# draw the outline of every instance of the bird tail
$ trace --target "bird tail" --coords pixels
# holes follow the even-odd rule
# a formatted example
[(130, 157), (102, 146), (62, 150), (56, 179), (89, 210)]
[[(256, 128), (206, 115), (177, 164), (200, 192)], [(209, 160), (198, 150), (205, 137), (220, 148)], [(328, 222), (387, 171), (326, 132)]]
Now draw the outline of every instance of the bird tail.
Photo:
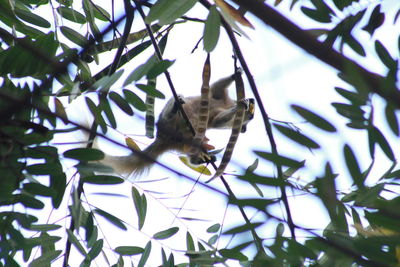
[(132, 152), (130, 155), (124, 156), (114, 156), (106, 155), (104, 159), (100, 162), (106, 165), (111, 166), (115, 172), (123, 174), (127, 174), (131, 177), (135, 178), (144, 174), (148, 172), (158, 157), (169, 149), (168, 146), (156, 139), (153, 143), (148, 146), (145, 150)]

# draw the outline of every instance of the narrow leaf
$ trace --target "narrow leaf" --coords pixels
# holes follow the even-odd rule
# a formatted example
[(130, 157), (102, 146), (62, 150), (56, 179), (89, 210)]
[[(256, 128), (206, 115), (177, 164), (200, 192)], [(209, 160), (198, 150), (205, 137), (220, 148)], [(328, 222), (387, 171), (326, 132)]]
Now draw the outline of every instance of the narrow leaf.
[(52, 224), (35, 224), (30, 225), (29, 229), (33, 231), (41, 231), (45, 232), (60, 229), (58, 228), (62, 228), (61, 227), (60, 225)]
[(123, 93), (125, 97), (126, 101), (127, 101), (131, 104), (137, 109), (141, 111), (146, 111), (146, 105), (140, 97), (130, 90), (126, 89), (123, 89)]
[(27, 9), (23, 9), (16, 7), (14, 10), (15, 14), (21, 19), (27, 22), (35, 25), (41, 27), (45, 28), (49, 28), (52, 26), (51, 25), (47, 20), (42, 17), (35, 14), (31, 12)]
[(81, 161), (93, 161), (100, 160), (104, 158), (104, 153), (101, 151), (97, 149), (91, 148), (77, 148), (69, 150), (68, 150), (63, 153), (63, 157), (75, 159)]
[(204, 31), (203, 35), (204, 37), (203, 42), (204, 50), (209, 53), (214, 50), (218, 42), (220, 31), (221, 22), (220, 19), (220, 15), (216, 8), (214, 5), (210, 7), (208, 16), (204, 27)]
[(277, 129), (284, 135), (295, 142), (299, 144), (312, 149), (316, 149), (320, 148), (319, 144), (314, 141), (308, 137), (303, 134), (288, 127), (276, 124), (274, 124), (274, 127)]
[(138, 217), (138, 226), (139, 230), (141, 230), (144, 224), (146, 216), (147, 210), (147, 201), (145, 195), (140, 195), (139, 191), (134, 187), (132, 187), (132, 196), (135, 207)]
[(175, 21), (175, 20), (183, 15), (193, 7), (198, 0), (182, 0), (178, 1), (172, 0), (160, 0), (155, 3), (150, 10), (149, 14), (146, 18), (146, 23), (150, 23), (158, 19), (160, 25), (164, 25), (169, 24)]
[(374, 127), (368, 132), (371, 132), (371, 138), (374, 143), (378, 143), (382, 150), (390, 160), (395, 161), (395, 157), (391, 147), (385, 137), (378, 128)]
[(103, 184), (107, 185), (116, 184), (120, 184), (124, 182), (124, 179), (121, 178), (116, 176), (106, 175), (94, 175), (90, 176), (86, 176), (80, 179), (84, 183), (95, 184), (99, 184), (99, 185)]
[(152, 66), (149, 70), (147, 74), (147, 79), (152, 80), (150, 79), (154, 79), (162, 73), (163, 73), (176, 61), (172, 60), (161, 60)]
[(186, 235), (186, 242), (187, 250), (190, 251), (194, 251), (195, 249), (194, 241), (193, 238), (189, 232), (187, 232)]
[(35, 259), (29, 263), (29, 267), (37, 267), (50, 266), (51, 262), (57, 258), (63, 251), (61, 250), (53, 250), (42, 254), (41, 256)]
[(207, 227), (207, 232), (210, 233), (216, 233), (220, 230), (221, 226), (219, 223), (217, 223), (213, 225), (208, 228)]
[(86, 257), (87, 253), (85, 249), (82, 245), (77, 238), (70, 229), (65, 229), (67, 230), (68, 240), (73, 244), (84, 257), (85, 255)]
[(135, 84), (137, 88), (138, 88), (148, 94), (156, 98), (158, 98), (165, 99), (165, 98), (164, 94), (155, 88), (156, 87), (152, 85), (136, 84)]
[(63, 6), (59, 6), (61, 7), (56, 8), (56, 11), (64, 18), (73, 22), (80, 23), (78, 24), (82, 24), (86, 23), (86, 19), (84, 15), (83, 15), (79, 12), (71, 8)]
[(364, 188), (364, 181), (365, 177), (362, 174), (357, 160), (355, 156), (353, 151), (350, 146), (346, 144), (343, 149), (344, 153), (344, 157), (346, 162), (347, 167), (354, 182), (357, 186), (359, 188)]
[(84, 47), (87, 43), (88, 42), (86, 38), (76, 31), (70, 28), (65, 26), (61, 26), (60, 29), (64, 36), (71, 41), (76, 44), (80, 46), (80, 47)]
[(389, 68), (389, 69), (393, 69), (397, 67), (397, 63), (392, 57), (387, 49), (383, 45), (379, 40), (376, 40), (375, 43), (375, 49), (379, 57), (385, 66)]
[(122, 97), (117, 93), (113, 92), (110, 92), (109, 94), (109, 98), (124, 112), (131, 117), (134, 113), (128, 102)]
[(124, 71), (123, 69), (122, 69), (118, 71), (109, 76), (109, 75), (103, 77), (97, 81), (93, 84), (93, 88), (97, 88), (98, 90), (107, 91), (111, 88), (122, 75)]
[(303, 107), (296, 105), (291, 105), (291, 106), (299, 115), (312, 124), (322, 130), (329, 132), (336, 132), (336, 128), (329, 122), (325, 119), (317, 114)]
[(161, 240), (159, 239), (166, 239), (176, 234), (179, 230), (179, 228), (177, 227), (173, 227), (159, 232), (155, 233), (153, 237), (155, 239)]
[(96, 208), (98, 209), (94, 209), (93, 212), (101, 216), (111, 223), (118, 227), (119, 228), (123, 230), (127, 230), (127, 229), (122, 220), (111, 214), (103, 210)]
[(146, 244), (143, 254), (142, 252), (142, 257), (141, 257), (137, 266), (140, 267), (144, 267), (149, 257), (151, 250), (151, 241), (150, 241)]
[(295, 167), (300, 165), (302, 163), (298, 161), (287, 157), (274, 154), (270, 152), (259, 151), (255, 151), (256, 154), (261, 157), (276, 164), (283, 165), (291, 167)]
[(130, 256), (140, 254), (144, 252), (144, 249), (140, 247), (134, 246), (119, 246), (114, 249), (115, 252), (121, 255), (126, 256)]

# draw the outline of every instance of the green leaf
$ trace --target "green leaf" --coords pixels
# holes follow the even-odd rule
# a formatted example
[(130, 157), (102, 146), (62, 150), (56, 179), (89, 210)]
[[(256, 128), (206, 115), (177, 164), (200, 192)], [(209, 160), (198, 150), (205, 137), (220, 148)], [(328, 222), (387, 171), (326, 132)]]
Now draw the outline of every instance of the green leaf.
[(81, 172), (92, 172), (111, 173), (115, 173), (112, 167), (107, 166), (100, 163), (90, 162), (81, 162), (78, 164), (74, 166)]
[(328, 161), (325, 166), (325, 173), (323, 177), (315, 180), (314, 183), (317, 190), (318, 190), (317, 195), (322, 201), (327, 210), (332, 221), (336, 221), (337, 215), (337, 209), (338, 203), (336, 195), (335, 175)]
[(151, 241), (149, 241), (146, 245), (143, 253), (141, 257), (137, 266), (140, 267), (144, 267), (149, 257), (151, 250)]
[(56, 8), (56, 11), (64, 18), (73, 22), (80, 23), (78, 24), (82, 24), (86, 23), (86, 19), (84, 15), (83, 15), (79, 12), (71, 8), (63, 6)]
[(123, 93), (125, 97), (126, 101), (127, 101), (131, 104), (137, 109), (141, 111), (146, 111), (146, 105), (141, 98), (136, 95), (135, 93), (130, 90), (126, 89), (123, 89)]
[(325, 23), (329, 23), (331, 22), (331, 18), (329, 13), (324, 12), (320, 10), (308, 8), (306, 7), (301, 7), (301, 11), (307, 16), (312, 19), (318, 22)]
[(16, 7), (14, 10), (15, 13), (18, 17), (26, 22), (30, 23), (37, 26), (45, 28), (49, 28), (52, 26), (51, 25), (47, 20), (42, 17), (35, 14), (31, 12), (27, 9), (23, 9)]
[(193, 238), (189, 232), (187, 232), (186, 235), (186, 242), (187, 250), (190, 251), (194, 251), (195, 249), (194, 241)]
[[(259, 161), (257, 157), (254, 162), (246, 169), (245, 176), (248, 174), (253, 174), (257, 167), (258, 167), (258, 163)], [(249, 182), (254, 189), (255, 189), (257, 193), (260, 197), (264, 197), (264, 195), (262, 191), (255, 182), (251, 181), (249, 181)]]
[(288, 127), (276, 124), (274, 124), (274, 127), (280, 131), (285, 136), (299, 144), (312, 149), (316, 149), (320, 148), (319, 144), (314, 141), (308, 137), (304, 135), (299, 132), (292, 129)]
[(119, 246), (114, 249), (115, 252), (121, 255), (126, 256), (130, 256), (140, 254), (144, 252), (144, 249), (140, 247), (134, 246)]
[(26, 167), (26, 169), (30, 174), (37, 175), (57, 175), (63, 172), (62, 169), (61, 165), (58, 163), (39, 163), (37, 164), (33, 164)]
[(183, 15), (193, 7), (198, 0), (182, 0), (178, 1), (172, 0), (160, 0), (155, 3), (150, 10), (148, 15), (145, 20), (149, 25), (152, 21), (158, 20), (160, 25), (164, 25), (169, 24), (175, 21), (175, 20)]
[(366, 95), (363, 97), (359, 94), (358, 93), (349, 91), (339, 87), (335, 87), (335, 90), (343, 97), (350, 101), (353, 105), (357, 106), (361, 106), (366, 104), (367, 99), (367, 95)]
[(210, 7), (208, 16), (204, 27), (204, 31), (203, 36), (204, 36), (203, 41), (204, 50), (209, 53), (213, 51), (216, 46), (218, 42), (220, 31), (221, 22), (220, 19), (220, 15), (215, 5), (214, 5)]
[(70, 28), (65, 26), (61, 26), (60, 29), (64, 36), (71, 41), (76, 44), (80, 46), (81, 47), (85, 47), (88, 42), (86, 38), (76, 31)]
[(246, 232), (255, 229), (260, 226), (264, 224), (266, 222), (252, 222), (251, 224), (239, 225), (241, 226), (234, 227), (230, 229), (225, 231), (223, 234), (226, 235), (231, 235)]
[(117, 123), (115, 119), (115, 117), (111, 108), (110, 103), (106, 98), (101, 98), (99, 104), (99, 108), (104, 111), (105, 114), (112, 128), (115, 129), (117, 128)]
[(137, 88), (138, 88), (143, 91), (147, 94), (148, 94), (156, 98), (165, 99), (165, 98), (164, 94), (156, 89), (154, 85), (135, 84)]
[(83, 256), (87, 256), (87, 253), (85, 249), (77, 238), (70, 229), (66, 229), (67, 231), (68, 236), (68, 240), (74, 245)]
[(159, 232), (158, 232), (153, 235), (153, 238), (158, 240), (162, 239), (166, 239), (176, 234), (179, 230), (179, 228), (177, 227), (173, 227)]
[(383, 63), (384, 65), (390, 69), (396, 69), (397, 67), (397, 63), (392, 57), (389, 52), (378, 39), (375, 42), (375, 49), (380, 59)]
[(118, 93), (112, 92), (109, 93), (109, 98), (124, 112), (131, 117), (134, 113), (128, 102), (121, 96)]
[(73, 148), (75, 149), (68, 150), (63, 153), (63, 157), (75, 159), (81, 161), (93, 161), (102, 160), (105, 156), (103, 152), (97, 149), (93, 148)]
[(315, 113), (303, 107), (296, 105), (291, 105), (292, 108), (302, 117), (308, 122), (309, 122), (320, 129), (329, 132), (336, 132), (336, 128), (328, 121), (322, 117)]
[(390, 128), (395, 135), (398, 136), (400, 135), (400, 128), (398, 120), (394, 109), (392, 105), (388, 103), (387, 104), (385, 108), (385, 114), (386, 120)]
[(391, 147), (384, 136), (378, 128), (374, 127), (373, 127), (368, 131), (369, 135), (369, 138), (372, 142), (373, 144), (378, 143), (382, 150), (390, 160), (395, 161), (395, 157)]
[(41, 159), (43, 158), (47, 160), (49, 159), (53, 159), (58, 157), (57, 148), (56, 148), (52, 146), (34, 146), (36, 147), (29, 148), (26, 152), (26, 156), (32, 158)]
[(287, 157), (274, 154), (270, 152), (259, 151), (255, 151), (256, 154), (264, 159), (272, 162), (276, 164), (282, 165), (290, 167), (295, 167), (301, 165), (301, 162), (298, 161)]
[(298, 166), (290, 167), (283, 172), (283, 176), (284, 178), (288, 178), (292, 177), (292, 175), (300, 169), (304, 167), (305, 165), (305, 160), (304, 160), (300, 162)]
[(23, 185), (23, 190), (31, 194), (36, 195), (52, 197), (55, 193), (53, 189), (49, 187), (43, 185), (39, 183), (27, 183)]
[(96, 240), (92, 247), (88, 254), (88, 258), (89, 257), (91, 261), (92, 260), (94, 259), (99, 255), (103, 248), (103, 239)]
[(113, 75), (108, 75), (103, 77), (97, 81), (92, 85), (93, 88), (97, 88), (97, 90), (104, 91), (108, 91), (116, 82), (122, 75), (124, 71), (123, 69), (122, 69), (118, 71), (112, 74)]
[(239, 261), (248, 261), (248, 259), (244, 254), (239, 251), (230, 249), (220, 249), (219, 252), (223, 257), (230, 259), (235, 259)]
[(96, 208), (96, 209), (93, 210), (93, 212), (101, 216), (111, 223), (118, 227), (119, 228), (123, 230), (127, 230), (127, 228), (124, 224), (122, 220), (115, 216), (101, 209)]
[(62, 227), (62, 226), (54, 224), (33, 224), (31, 225), (30, 225), (29, 229), (33, 231), (38, 231), (45, 232), (49, 231), (56, 230)]
[(162, 73), (166, 72), (169, 67), (176, 61), (174, 60), (161, 60), (154, 64), (149, 70), (147, 74), (147, 79), (152, 80), (150, 79), (154, 79)]
[(63, 173), (59, 173), (59, 174), (50, 176), (50, 186), (54, 191), (55, 192), (52, 198), (52, 201), (53, 207), (57, 209), (60, 205), (63, 199), (65, 190), (67, 185), (66, 182), (66, 175)]
[(274, 199), (256, 198), (247, 198), (245, 199), (232, 199), (231, 198), (230, 203), (236, 205), (240, 207), (249, 206), (256, 208), (258, 210), (264, 210), (270, 205), (276, 203), (276, 200)]
[(137, 81), (147, 74), (150, 69), (156, 64), (158, 60), (156, 56), (154, 55), (153, 55), (143, 64), (139, 65), (136, 69), (131, 72), (126, 79), (123, 85), (125, 86), (130, 84), (135, 81)]
[[(93, 4), (94, 8), (93, 9), (95, 18), (96, 18), (103, 21), (109, 22), (111, 17), (109, 13), (105, 9), (98, 5), (94, 4)], [(91, 3), (92, 5), (92, 2), (90, 2)]]
[(356, 157), (355, 156), (353, 151), (350, 146), (346, 144), (343, 149), (344, 153), (344, 156), (347, 167), (354, 182), (357, 186), (359, 189), (364, 188), (364, 180), (365, 178), (362, 174)]
[(134, 187), (132, 187), (132, 196), (135, 207), (138, 217), (138, 226), (139, 230), (141, 230), (144, 224), (146, 216), (147, 210), (147, 202), (146, 198), (144, 194), (140, 195), (139, 191)]
[(99, 108), (89, 97), (85, 97), (85, 100), (88, 107), (90, 111), (94, 117), (95, 122), (102, 128), (103, 133), (106, 133), (107, 131), (107, 127), (106, 123), (103, 118), (101, 114), (101, 110)]
[(80, 179), (83, 183), (96, 184), (104, 184), (108, 185), (115, 184), (120, 184), (124, 182), (124, 179), (121, 178), (116, 176), (106, 175), (95, 175), (91, 176), (86, 176)]
[(54, 251), (49, 251), (43, 254), (39, 257), (35, 259), (29, 263), (29, 267), (37, 267), (50, 266), (51, 262), (57, 258), (63, 251), (61, 250), (52, 250)]
[(365, 121), (364, 115), (365, 113), (359, 106), (341, 103), (332, 103), (331, 105), (334, 107), (339, 114), (350, 119), (358, 121)]
[(355, 202), (354, 202), (356, 206), (368, 207), (376, 205), (377, 200), (382, 197), (379, 196), (384, 188), (385, 184), (381, 183), (382, 184), (377, 184), (371, 187), (366, 188), (366, 189), (361, 191), (356, 195)]
[(212, 246), (213, 245), (218, 241), (219, 235), (216, 234), (214, 235), (210, 238), (209, 239), (207, 242), (208, 244)]
[[(288, 186), (292, 185), (285, 180), (284, 180), (273, 177), (261, 176), (254, 173), (246, 173), (246, 174), (242, 176), (238, 176), (237, 178), (241, 180), (247, 181), (251, 183), (258, 184), (266, 186), (272, 186), (277, 187), (284, 186)], [(294, 168), (300, 165), (295, 165), (297, 166), (293, 166)]]
[(220, 230), (221, 226), (219, 223), (217, 223), (213, 225), (208, 228), (207, 231), (209, 233), (216, 233)]
[(364, 57), (365, 55), (366, 57), (366, 53), (363, 47), (353, 36), (349, 34), (350, 35), (345, 36), (343, 39), (350, 48), (358, 54)]

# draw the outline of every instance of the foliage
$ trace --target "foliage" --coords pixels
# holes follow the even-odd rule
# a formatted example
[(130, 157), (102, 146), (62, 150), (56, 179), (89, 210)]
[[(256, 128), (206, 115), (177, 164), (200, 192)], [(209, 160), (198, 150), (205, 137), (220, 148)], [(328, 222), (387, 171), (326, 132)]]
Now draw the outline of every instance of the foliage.
[[(141, 266), (156, 264), (166, 266), (198, 266), (237, 262), (244, 266), (297, 266), (301, 265), (342, 266), (394, 266), (400, 263), (399, 197), (398, 192), (400, 170), (397, 164), (398, 151), (400, 94), (398, 89), (400, 38), (399, 32), (392, 33), (398, 40), (397, 51), (391, 50), (375, 33), (397, 23), (400, 9), (395, 1), (384, 9), (381, 1), (331, 0), (271, 0), (277, 9), (291, 6), (286, 18), (270, 7), (271, 3), (253, 0), (235, 0), (238, 10), (232, 2), (220, 0), (210, 3), (206, 0), (120, 1), (114, 8), (101, 1), (97, 4), (90, 0), (15, 0), (0, 2), (0, 171), (1, 175), (0, 198), (0, 266), (50, 266), (51, 262), (69, 266), (71, 250), (80, 255), (81, 266), (89, 266), (103, 255), (108, 266), (125, 266), (129, 260)], [(115, 231), (142, 230), (150, 223), (148, 199), (154, 193), (141, 189), (135, 182), (129, 195), (138, 221), (124, 221), (110, 211), (94, 205), (85, 197), (85, 187), (95, 184), (101, 189), (125, 182), (119, 174), (97, 174), (109, 170), (96, 162), (104, 157), (104, 152), (90, 146), (95, 136), (102, 136), (121, 146), (139, 151), (133, 139), (127, 138), (127, 145), (119, 143), (104, 135), (121, 125), (116, 112), (121, 112), (134, 117), (137, 113), (153, 109), (154, 99), (164, 99), (169, 88), (158, 89), (155, 80), (164, 73), (169, 80), (168, 70), (175, 62), (161, 58), (168, 45), (168, 36), (182, 23), (204, 23), (204, 35), (194, 37), (203, 41), (204, 50), (211, 53), (220, 44), (221, 27), (225, 29), (239, 62), (244, 70), (262, 115), (267, 135), (263, 141), (270, 144), (271, 151), (255, 151), (255, 162), (236, 180), (254, 190), (254, 196), (237, 198), (225, 179), (226, 194), (209, 185), (210, 193), (218, 192), (231, 206), (239, 208), (244, 223), (229, 227), (195, 218), (177, 218), (182, 221), (194, 220), (208, 226), (205, 236), (196, 237), (183, 225), (174, 225), (164, 230), (146, 229), (151, 232), (143, 244), (129, 238), (129, 244), (110, 244), (107, 240)], [(342, 100), (330, 104), (344, 120), (333, 120), (302, 103), (292, 103), (292, 111), (308, 123), (304, 131), (294, 124), (270, 120), (236, 38), (246, 38), (244, 27), (255, 28), (246, 18), (256, 16), (294, 43), (337, 70), (343, 83), (334, 88)], [(305, 170), (310, 166), (318, 164), (280, 152), (275, 138), (295, 144), (292, 149), (321, 151), (325, 148), (316, 135), (340, 135), (343, 129), (364, 132), (366, 137), (362, 144), (370, 153), (362, 156), (350, 140), (344, 137), (340, 155), (326, 159), (317, 178)], [(304, 194), (322, 203), (331, 222), (321, 232), (297, 223), (291, 211), (290, 196)], [(63, 105), (82, 95), (95, 122), (91, 125), (80, 125), (70, 119)], [(56, 136), (81, 131), (91, 134), (86, 147), (63, 150), (54, 141)], [(152, 56), (129, 73), (124, 73), (124, 65), (135, 60), (146, 51)], [(362, 63), (364, 58), (371, 58), (385, 69), (384, 75), (376, 74)], [(300, 18), (314, 22), (315, 29), (302, 30), (288, 20)], [(47, 221), (42, 219), (48, 210), (65, 209), (66, 217), (60, 220), (49, 217)], [(166, 246), (164, 242), (172, 238), (186, 244), (186, 249)], [(350, 189), (342, 190), (339, 185), (342, 177), (349, 177), (353, 183)], [(265, 195), (269, 188), (279, 189), (281, 197), (276, 199)], [(272, 225), (276, 228), (273, 238), (264, 235), (263, 229)], [(104, 202), (123, 194), (101, 193)], [(106, 52), (115, 57), (111, 63), (105, 63), (101, 56)], [(68, 159), (76, 161), (72, 172), (63, 165)], [(154, 129), (154, 113), (143, 128)], [(284, 214), (278, 216), (272, 209), (282, 204)], [(125, 15), (119, 18), (114, 9), (118, 4)], [(101, 230), (104, 219), (112, 230), (105, 232)], [(240, 241), (222, 245), (222, 241), (236, 238)], [(143, 28), (133, 33), (132, 21)], [(261, 36), (265, 29), (260, 25), (254, 29)], [(161, 253), (154, 252), (156, 243), (161, 245)], [(196, 10), (205, 6), (205, 17)], [(90, 91), (96, 93), (95, 100), (88, 96)], [(258, 215), (253, 218), (247, 217), (255, 211)], [(271, 167), (276, 168), (268, 172), (261, 171)], [(336, 164), (339, 157), (345, 164)], [(148, 262), (158, 257), (157, 263)]]

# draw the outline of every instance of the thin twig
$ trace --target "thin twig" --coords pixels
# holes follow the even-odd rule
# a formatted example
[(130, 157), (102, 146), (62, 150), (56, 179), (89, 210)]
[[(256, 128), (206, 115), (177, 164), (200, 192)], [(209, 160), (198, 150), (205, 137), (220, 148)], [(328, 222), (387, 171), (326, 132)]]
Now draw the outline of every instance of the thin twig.
[(108, 74), (109, 75), (113, 74), (116, 70), (118, 68), (121, 56), (122, 56), (123, 50), (125, 47), (128, 37), (130, 33), (134, 17), (134, 9), (131, 4), (129, 0), (124, 0), (124, 5), (126, 17), (123, 34), (121, 38), (120, 39), (120, 43), (117, 50), (114, 60)]
[[(250, 86), (255, 97), (263, 119), (265, 127), (266, 132), (271, 146), (272, 154), (279, 157), (279, 155), (269, 119), (268, 115), (263, 104), (254, 80), (249, 69), (242, 53), (239, 45), (232, 30), (224, 20), (223, 25), (226, 30), (229, 37), (234, 48), (236, 56), (237, 56), (249, 82)], [(293, 239), (296, 240), (295, 230), (293, 225), (293, 221), (286, 191), (284, 183), (280, 183), (280, 188), (282, 201), (283, 201), (287, 217), (288, 225)], [(278, 179), (284, 181), (283, 173), (281, 164), (275, 162), (277, 173)]]

